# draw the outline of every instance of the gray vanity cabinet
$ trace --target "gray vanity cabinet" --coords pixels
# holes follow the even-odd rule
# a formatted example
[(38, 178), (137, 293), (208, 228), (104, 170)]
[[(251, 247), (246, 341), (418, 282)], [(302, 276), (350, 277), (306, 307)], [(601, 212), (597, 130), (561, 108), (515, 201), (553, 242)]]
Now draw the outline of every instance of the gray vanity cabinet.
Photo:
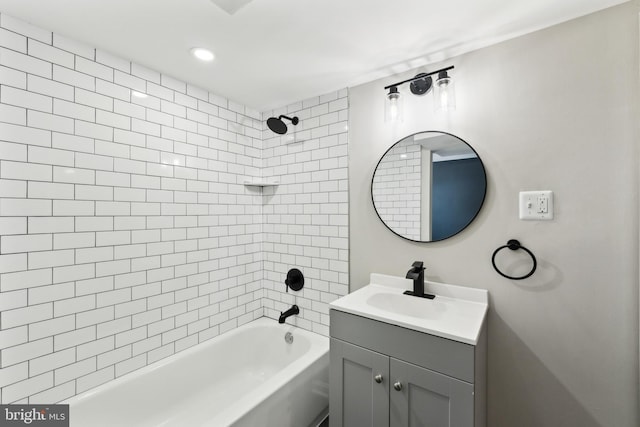
[(473, 426), (473, 385), (452, 378), (390, 357), (392, 389), (390, 396), (390, 416), (389, 425), (395, 427), (424, 426), (440, 426), (444, 427), (465, 426)]
[[(330, 419), (331, 427), (363, 426), (380, 427), (387, 427), (389, 418), (389, 390), (388, 386), (389, 370), (389, 357), (336, 339), (331, 339), (330, 346), (330, 357), (331, 361), (330, 384), (341, 384), (340, 393), (330, 393)], [(332, 415), (340, 413), (340, 418)]]
[(419, 426), (442, 427), (485, 427), (486, 338), (484, 328), (477, 346), (446, 339), (332, 309), (330, 329), (330, 427), (400, 427)]

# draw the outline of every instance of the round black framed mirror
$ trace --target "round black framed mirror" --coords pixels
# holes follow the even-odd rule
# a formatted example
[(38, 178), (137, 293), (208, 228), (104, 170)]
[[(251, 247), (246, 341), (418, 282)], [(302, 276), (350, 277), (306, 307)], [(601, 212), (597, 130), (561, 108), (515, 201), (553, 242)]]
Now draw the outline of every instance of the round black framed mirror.
[(392, 232), (405, 239), (418, 242), (430, 242), (444, 240), (457, 234), (466, 228), (475, 218), (483, 205), (486, 194), (487, 180), (484, 166), (476, 151), (466, 142), (457, 136), (445, 132), (433, 131), (426, 131), (410, 135), (397, 142), (386, 151), (379, 161), (373, 175), (371, 185), (371, 196), (374, 207), (379, 218)]

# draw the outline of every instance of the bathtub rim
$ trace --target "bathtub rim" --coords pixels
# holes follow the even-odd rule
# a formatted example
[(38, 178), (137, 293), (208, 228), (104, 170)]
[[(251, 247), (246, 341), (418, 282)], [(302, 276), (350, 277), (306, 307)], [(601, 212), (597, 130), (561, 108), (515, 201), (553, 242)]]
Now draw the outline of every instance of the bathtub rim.
[(244, 395), (236, 402), (214, 417), (211, 422), (222, 422), (229, 425), (241, 418), (246, 412), (250, 411), (267, 399), (272, 393), (285, 385), (304, 370), (308, 366), (319, 361), (322, 356), (329, 353), (329, 341), (328, 337), (301, 328), (291, 324), (278, 324), (276, 320), (264, 316), (246, 323), (179, 352), (128, 373), (76, 395), (58, 403), (70, 405), (71, 410), (74, 406), (103, 392), (109, 391), (123, 384), (137, 379), (153, 372), (175, 361), (201, 351), (206, 351), (210, 346), (223, 345), (224, 341), (248, 329), (266, 326), (281, 329), (283, 342), (285, 332), (293, 332), (294, 336), (301, 335), (308, 339), (310, 343), (309, 350), (286, 367), (287, 375), (283, 375), (281, 371), (268, 381), (269, 387), (264, 384)]

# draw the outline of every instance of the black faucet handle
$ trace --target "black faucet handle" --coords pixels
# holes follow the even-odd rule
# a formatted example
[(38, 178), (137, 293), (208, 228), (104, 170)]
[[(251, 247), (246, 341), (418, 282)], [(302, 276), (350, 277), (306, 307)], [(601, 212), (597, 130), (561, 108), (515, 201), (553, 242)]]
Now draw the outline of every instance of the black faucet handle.
[(416, 270), (423, 270), (426, 268), (422, 266), (425, 264), (421, 261), (415, 261), (412, 265), (413, 269)]

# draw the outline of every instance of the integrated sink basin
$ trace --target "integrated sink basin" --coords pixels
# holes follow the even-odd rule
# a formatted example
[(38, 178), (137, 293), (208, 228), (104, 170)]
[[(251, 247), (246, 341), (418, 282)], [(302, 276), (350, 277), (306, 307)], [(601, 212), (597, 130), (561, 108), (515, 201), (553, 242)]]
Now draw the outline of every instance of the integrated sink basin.
[(370, 284), (331, 303), (330, 309), (336, 310), (369, 318), (402, 327), (469, 344), (476, 345), (488, 308), (488, 291), (481, 289), (471, 288), (425, 281), (425, 292), (437, 295), (434, 299), (421, 298), (402, 294), (404, 291), (412, 288), (412, 281), (404, 278), (371, 273)]
[(424, 299), (397, 293), (392, 293), (382, 290), (371, 295), (367, 298), (366, 303), (371, 306), (390, 313), (401, 314), (405, 316), (414, 317), (420, 319), (436, 319), (441, 316), (446, 310), (446, 305), (435, 299)]

